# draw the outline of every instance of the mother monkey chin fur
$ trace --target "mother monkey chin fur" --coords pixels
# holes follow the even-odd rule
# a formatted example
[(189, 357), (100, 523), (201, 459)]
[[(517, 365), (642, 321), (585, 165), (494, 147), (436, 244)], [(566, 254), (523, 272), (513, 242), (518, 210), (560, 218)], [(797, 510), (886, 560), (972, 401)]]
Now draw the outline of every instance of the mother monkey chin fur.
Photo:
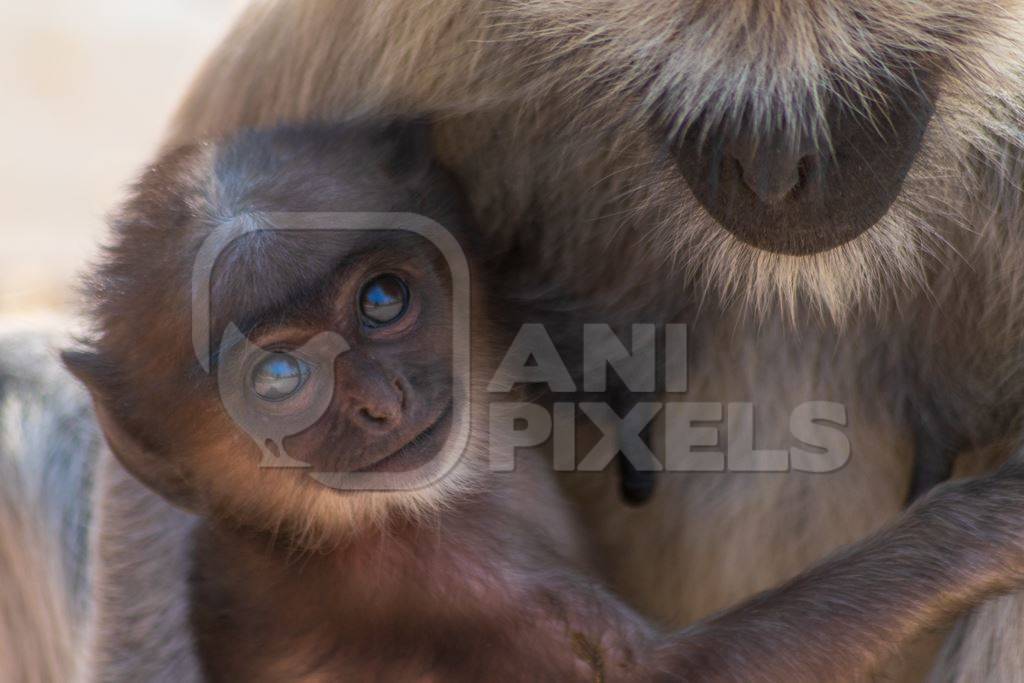
[[(231, 132), (240, 127), (371, 114), (424, 115), (435, 120), (438, 154), (468, 188), (474, 212), (492, 244), (508, 253), (508, 287), (521, 288), (524, 302), (605, 303), (614, 321), (687, 322), (690, 330), (690, 385), (684, 401), (753, 404), (758, 448), (787, 449), (790, 413), (807, 400), (845, 403), (851, 457), (839, 471), (660, 473), (653, 497), (641, 508), (622, 506), (615, 472), (565, 477), (614, 587), (644, 611), (668, 624), (685, 624), (793, 575), (840, 544), (862, 537), (899, 513), (911, 489), (916, 458), (941, 474), (956, 452), (984, 451), (997, 460), (1019, 439), (1021, 323), (1024, 319), (1021, 220), (1024, 4), (1008, 0), (798, 0), (750, 1), (492, 0), (264, 2), (248, 10), (200, 75), (171, 128), (168, 145)], [(978, 609), (958, 624), (933, 671), (939, 680), (1011, 680), (1020, 670), (1018, 646), (1024, 632), (1019, 599), (1012, 596)], [(750, 423), (720, 429), (718, 450), (752, 436)]]

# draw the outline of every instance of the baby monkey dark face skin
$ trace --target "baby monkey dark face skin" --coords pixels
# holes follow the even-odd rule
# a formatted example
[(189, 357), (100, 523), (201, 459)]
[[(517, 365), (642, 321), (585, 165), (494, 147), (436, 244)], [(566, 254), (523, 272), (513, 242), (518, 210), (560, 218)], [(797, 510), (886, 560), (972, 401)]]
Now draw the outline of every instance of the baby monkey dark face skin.
[[(450, 287), (430, 253), (430, 244), (396, 233), (372, 233), (370, 246), (346, 257), (319, 289), (291, 294), (283, 310), (256, 313), (237, 369), (244, 384), (242, 400), (271, 421), (317, 411), (316, 396), (330, 394), (330, 403), (313, 425), (285, 438), (279, 443), (286, 454), (324, 473), (367, 472), (404, 472), (423, 467), (444, 447), (450, 431), (453, 410)], [(304, 350), (317, 335), (336, 333), (345, 347), (335, 358), (318, 358)]]

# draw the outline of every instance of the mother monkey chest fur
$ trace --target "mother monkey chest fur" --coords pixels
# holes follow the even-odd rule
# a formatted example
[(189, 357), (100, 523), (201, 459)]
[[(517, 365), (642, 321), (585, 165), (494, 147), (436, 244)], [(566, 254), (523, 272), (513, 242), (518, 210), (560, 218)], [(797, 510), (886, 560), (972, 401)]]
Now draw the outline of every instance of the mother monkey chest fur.
[[(715, 2), (592, 0), (498, 2), (446, 0), (432, 3), (283, 3), (249, 13), (213, 60), (182, 109), (173, 138), (217, 134), (245, 124), (340, 116), (367, 109), (428, 115), (436, 119), (438, 153), (467, 187), (478, 218), (527, 311), (568, 345), (580, 331), (557, 329), (559, 307), (583, 308), (599, 323), (686, 322), (689, 326), (689, 390), (681, 400), (723, 405), (713, 449), (726, 453), (723, 472), (662, 472), (649, 504), (634, 510), (621, 505), (615, 472), (567, 475), (566, 486), (579, 500), (613, 583), (647, 611), (681, 624), (793, 573), (834, 546), (861, 536), (899, 512), (909, 492), (914, 453), (941, 472), (954, 452), (1012, 439), (1019, 405), (1020, 274), (1021, 80), (1024, 10), (1018, 3), (989, 1)], [(784, 451), (794, 445), (788, 418), (807, 400), (844, 403), (849, 461), (835, 473), (735, 471), (729, 464), (730, 443)], [(729, 420), (730, 408), (748, 405), (752, 420)]]
[[(965, 3), (934, 3), (930, 12), (895, 2), (885, 18), (880, 3), (855, 3), (828, 16), (800, 3), (783, 3), (771, 11), (736, 3), (681, 12), (677, 2), (663, 18), (680, 36), (660, 50), (627, 44), (639, 29), (626, 16), (562, 16), (563, 43), (556, 49), (522, 28), (528, 52), (556, 54), (552, 85), (527, 108), (504, 108), (442, 122), (439, 143), (448, 163), (469, 180), (478, 211), (509, 255), (510, 281), (539, 320), (554, 321), (561, 306), (593, 311), (594, 323), (616, 323), (628, 347), (628, 323), (688, 323), (690, 391), (664, 399), (714, 404), (718, 473), (662, 473), (651, 504), (627, 512), (619, 501), (613, 476), (568, 475), (567, 484), (585, 506), (616, 584), (660, 616), (685, 621), (716, 609), (803, 566), (836, 544), (854, 540), (898, 512), (905, 500), (945, 476), (955, 453), (1011, 439), (1020, 397), (1014, 386), (1021, 315), (1014, 262), (1019, 256), (1019, 112), (995, 90), (1014, 76), (999, 65), (1019, 44), (985, 43), (1007, 20)], [(792, 412), (812, 400), (842, 403), (850, 457), (824, 476), (785, 457), (799, 442), (789, 429)], [(563, 345), (579, 344), (581, 330), (547, 326)], [(655, 442), (680, 436), (662, 421), (653, 430)], [(705, 50), (694, 44), (698, 25), (713, 32)], [(750, 29), (745, 55), (729, 49)], [(745, 443), (761, 453), (749, 461), (741, 455)], [(560, 20), (538, 10), (537, 22)], [(943, 35), (955, 21), (962, 35)]]

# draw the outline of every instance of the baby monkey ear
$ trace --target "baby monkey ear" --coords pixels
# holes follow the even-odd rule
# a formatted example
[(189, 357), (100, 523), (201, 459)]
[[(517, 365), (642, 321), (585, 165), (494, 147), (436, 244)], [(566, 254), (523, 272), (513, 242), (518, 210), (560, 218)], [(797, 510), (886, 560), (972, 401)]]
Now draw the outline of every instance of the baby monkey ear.
[(384, 126), (380, 134), (382, 141), (391, 148), (390, 166), (394, 172), (404, 175), (420, 175), (426, 173), (433, 163), (432, 126), (425, 117), (396, 120)]
[(101, 356), (91, 351), (66, 350), (61, 353), (62, 361), (71, 373), (86, 386), (90, 393), (98, 423), (111, 450), (125, 468), (142, 483), (173, 504), (191, 512), (199, 510), (199, 501), (193, 488), (172, 459), (160, 455), (149, 448), (126, 427), (115, 398), (114, 381), (115, 374)]

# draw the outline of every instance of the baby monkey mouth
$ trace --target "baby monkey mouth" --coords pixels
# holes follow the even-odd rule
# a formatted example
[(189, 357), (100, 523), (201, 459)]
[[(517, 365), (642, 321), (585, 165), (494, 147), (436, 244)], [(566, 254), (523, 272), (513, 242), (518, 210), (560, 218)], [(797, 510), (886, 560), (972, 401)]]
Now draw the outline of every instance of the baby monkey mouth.
[(406, 472), (417, 469), (425, 464), (440, 451), (448, 437), (453, 409), (453, 404), (449, 401), (440, 414), (421, 431), (396, 450), (367, 465), (359, 467), (351, 472), (386, 472), (395, 473)]

